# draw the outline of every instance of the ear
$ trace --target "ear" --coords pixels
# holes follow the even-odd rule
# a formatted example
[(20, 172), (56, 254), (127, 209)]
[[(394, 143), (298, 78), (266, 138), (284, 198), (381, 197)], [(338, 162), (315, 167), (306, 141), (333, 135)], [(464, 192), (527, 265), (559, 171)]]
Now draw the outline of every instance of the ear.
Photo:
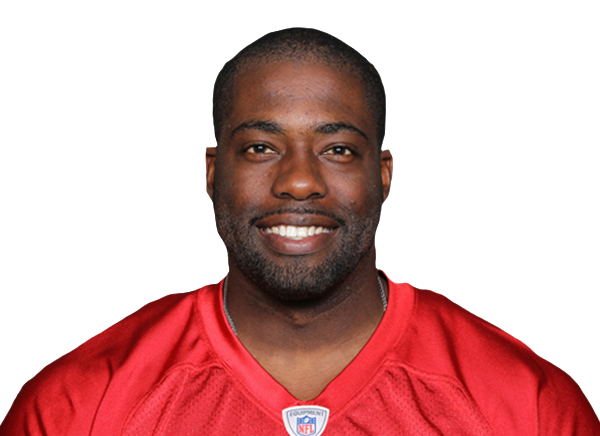
[(383, 189), (383, 196), (385, 202), (389, 194), (391, 186), (392, 175), (393, 171), (393, 158), (389, 150), (385, 150), (380, 153), (380, 161), (381, 173)]
[(206, 152), (206, 181), (207, 185), (206, 186), (207, 192), (212, 201), (213, 196), (214, 174), (215, 169), (216, 153), (216, 147), (207, 147)]

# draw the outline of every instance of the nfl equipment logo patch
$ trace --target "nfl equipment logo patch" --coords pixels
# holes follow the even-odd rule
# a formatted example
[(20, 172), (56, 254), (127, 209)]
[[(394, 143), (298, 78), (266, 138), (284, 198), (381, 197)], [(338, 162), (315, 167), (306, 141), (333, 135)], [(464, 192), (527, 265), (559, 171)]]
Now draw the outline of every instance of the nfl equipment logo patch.
[(315, 435), (316, 431), (316, 417), (311, 418), (307, 415), (303, 416), (305, 417), (300, 418), (296, 418), (297, 422), (297, 434), (311, 436)]
[(290, 436), (320, 436), (325, 429), (330, 411), (326, 408), (318, 406), (296, 406), (282, 410), (284, 424)]

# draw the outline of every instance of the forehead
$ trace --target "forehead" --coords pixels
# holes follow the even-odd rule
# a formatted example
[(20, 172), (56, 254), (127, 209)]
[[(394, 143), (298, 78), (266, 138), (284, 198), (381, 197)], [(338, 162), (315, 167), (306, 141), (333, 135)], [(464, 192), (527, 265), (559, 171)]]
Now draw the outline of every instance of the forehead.
[(307, 129), (311, 125), (326, 122), (344, 122), (355, 125), (375, 141), (376, 136), (375, 123), (370, 113), (363, 85), (357, 76), (346, 71), (330, 67), (314, 62), (280, 62), (249, 66), (236, 76), (233, 94), (232, 108), (224, 124), (223, 135), (242, 123), (257, 120), (275, 121), (292, 129)]

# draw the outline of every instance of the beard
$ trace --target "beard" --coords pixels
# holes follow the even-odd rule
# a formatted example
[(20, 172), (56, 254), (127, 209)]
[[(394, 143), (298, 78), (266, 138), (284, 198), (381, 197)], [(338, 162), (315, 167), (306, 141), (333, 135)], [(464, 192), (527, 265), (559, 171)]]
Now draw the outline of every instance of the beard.
[[(364, 216), (357, 216), (354, 211), (344, 211), (345, 219), (321, 210), (308, 208), (290, 208), (264, 213), (253, 210), (240, 213), (232, 214), (224, 202), (220, 201), (216, 190), (214, 196), (215, 213), (218, 231), (225, 244), (229, 257), (246, 277), (257, 287), (273, 297), (285, 301), (296, 302), (324, 297), (340, 286), (343, 282), (356, 268), (359, 263), (373, 247), (375, 234), (381, 211), (381, 202)], [(326, 216), (339, 224), (337, 241), (324, 260), (315, 264), (310, 255), (288, 256), (282, 255), (276, 260), (271, 259), (257, 241), (257, 230), (254, 224), (265, 217), (284, 213), (289, 214), (310, 214)]]

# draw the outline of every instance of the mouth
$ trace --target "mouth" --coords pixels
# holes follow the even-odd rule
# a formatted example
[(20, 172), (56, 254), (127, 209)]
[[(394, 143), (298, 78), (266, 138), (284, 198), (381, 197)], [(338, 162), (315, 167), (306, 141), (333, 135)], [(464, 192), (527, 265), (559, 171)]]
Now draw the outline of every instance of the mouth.
[(282, 224), (269, 227), (259, 227), (259, 229), (268, 234), (275, 234), (285, 238), (298, 241), (319, 234), (332, 232), (335, 228), (320, 226), (307, 226), (285, 225)]
[(327, 216), (311, 213), (284, 213), (271, 214), (258, 220), (254, 224), (267, 247), (279, 254), (292, 256), (314, 254), (325, 249), (336, 241), (339, 228), (343, 223)]

